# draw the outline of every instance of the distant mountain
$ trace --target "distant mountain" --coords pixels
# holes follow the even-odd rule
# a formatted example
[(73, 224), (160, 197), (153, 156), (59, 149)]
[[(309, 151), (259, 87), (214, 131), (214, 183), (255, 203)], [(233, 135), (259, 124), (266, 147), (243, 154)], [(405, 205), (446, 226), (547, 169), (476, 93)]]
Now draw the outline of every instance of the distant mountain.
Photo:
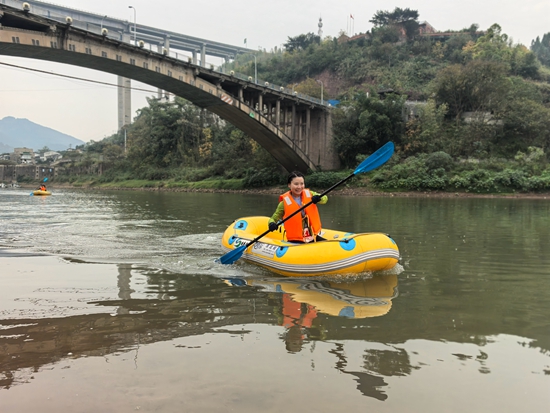
[(16, 148), (27, 147), (36, 151), (41, 149), (45, 146), (54, 151), (66, 150), (70, 147), (74, 148), (85, 143), (85, 142), (71, 136), (37, 124), (32, 122), (27, 119), (18, 119), (9, 116), (0, 120), (0, 153), (11, 152)]

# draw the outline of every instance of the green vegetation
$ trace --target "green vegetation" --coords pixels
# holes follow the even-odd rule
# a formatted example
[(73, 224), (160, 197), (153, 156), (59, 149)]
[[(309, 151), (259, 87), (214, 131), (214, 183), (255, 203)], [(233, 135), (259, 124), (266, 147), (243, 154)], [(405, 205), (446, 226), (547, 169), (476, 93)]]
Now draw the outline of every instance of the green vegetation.
[[(476, 24), (454, 32), (430, 33), (429, 27), (418, 22), (419, 13), (415, 10), (397, 8), (391, 12), (378, 10), (371, 20), (374, 26), (371, 31), (351, 39), (344, 35), (322, 39), (312, 33), (289, 37), (284, 50), (256, 53), (258, 77), (319, 98), (323, 80), (325, 98), (339, 99), (340, 103), (333, 111), (334, 145), (345, 171), (312, 173), (308, 178), (308, 186), (324, 188), (337, 181), (383, 144), (393, 140), (397, 153), (388, 164), (364, 177), (353, 179), (352, 185), (369, 185), (383, 190), (422, 191), (431, 190), (477, 192), (550, 191), (550, 170), (546, 159), (550, 144), (550, 32), (532, 41), (531, 49), (512, 43), (497, 23), (482, 32)], [(67, 168), (67, 180), (77, 184), (83, 180), (96, 185), (221, 189), (265, 187), (284, 184), (284, 173), (271, 156), (252, 139), (214, 115), (177, 97), (172, 103), (150, 98), (147, 106), (139, 110), (133, 124), (125, 130), (102, 141), (87, 144)], [(254, 75), (254, 63), (252, 55), (242, 55), (223, 69)]]

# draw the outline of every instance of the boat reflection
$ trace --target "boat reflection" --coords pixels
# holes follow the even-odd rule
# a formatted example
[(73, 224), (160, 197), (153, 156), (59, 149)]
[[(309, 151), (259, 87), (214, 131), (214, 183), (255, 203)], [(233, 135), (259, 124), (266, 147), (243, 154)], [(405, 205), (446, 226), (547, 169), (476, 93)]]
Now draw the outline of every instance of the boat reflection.
[(329, 315), (357, 319), (382, 316), (388, 313), (391, 308), (391, 300), (398, 295), (396, 273), (386, 275), (378, 275), (368, 279), (362, 279), (350, 281), (341, 281), (301, 279), (283, 279), (279, 278), (267, 279), (245, 279), (237, 278), (225, 279), (227, 284), (237, 286), (245, 285), (259, 287), (266, 291), (279, 293), (283, 293), (283, 309), (292, 307), (299, 303), (304, 303), (316, 311)]
[(228, 285), (240, 287), (247, 286), (258, 287), (267, 292), (281, 294), (280, 305), (275, 308), (275, 312), (278, 316), (278, 324), (286, 328), (281, 337), (288, 352), (296, 353), (301, 351), (305, 343), (311, 341), (309, 336), (313, 329), (318, 329), (321, 325), (315, 325), (314, 321), (320, 313), (328, 315), (356, 319), (384, 316), (391, 308), (391, 300), (398, 295), (396, 273), (388, 275), (379, 275), (366, 279), (339, 281), (315, 279), (301, 279), (297, 278), (285, 279), (278, 278), (256, 279), (230, 278), (224, 279)]

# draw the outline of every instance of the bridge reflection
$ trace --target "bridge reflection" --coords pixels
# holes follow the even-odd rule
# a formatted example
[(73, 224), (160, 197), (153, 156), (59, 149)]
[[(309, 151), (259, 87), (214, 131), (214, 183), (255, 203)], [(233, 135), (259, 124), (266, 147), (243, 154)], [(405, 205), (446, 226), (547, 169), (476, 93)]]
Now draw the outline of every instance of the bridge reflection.
[[(343, 284), (339, 287), (335, 283), (290, 281), (281, 283), (289, 292), (283, 292), (277, 287), (266, 295), (266, 287), (275, 286), (273, 279), (260, 281), (251, 288), (230, 288), (222, 280), (208, 276), (183, 277), (179, 274), (119, 264), (117, 280), (118, 298), (87, 302), (91, 312), (97, 312), (97, 306), (107, 310), (98, 314), (72, 315), (64, 316), (55, 318), (31, 318), (17, 317), (0, 320), (0, 355), (0, 389), (26, 382), (25, 372), (30, 376), (44, 367), (68, 358), (101, 356), (133, 350), (142, 345), (184, 337), (214, 333), (222, 334), (231, 326), (247, 324), (284, 325), (288, 331), (280, 337), (290, 351), (300, 351), (292, 341), (296, 330), (299, 335), (299, 346), (306, 340), (315, 340), (321, 330), (326, 338), (336, 333), (325, 323), (336, 306), (348, 307), (350, 298), (372, 300), (361, 307), (373, 306), (379, 309), (361, 313), (361, 317), (380, 316), (389, 310), (388, 301), (396, 296), (397, 276), (382, 277)], [(138, 294), (132, 287), (132, 277), (138, 275), (141, 280), (145, 276), (148, 282)], [(302, 307), (309, 313), (309, 319), (300, 315)], [(300, 295), (300, 288), (309, 290), (309, 295)]]

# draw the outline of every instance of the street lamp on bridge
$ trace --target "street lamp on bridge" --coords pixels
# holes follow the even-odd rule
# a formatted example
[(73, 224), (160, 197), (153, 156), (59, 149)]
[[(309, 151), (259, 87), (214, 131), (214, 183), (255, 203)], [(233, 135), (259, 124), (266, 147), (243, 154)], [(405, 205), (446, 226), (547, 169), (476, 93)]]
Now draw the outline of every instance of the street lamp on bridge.
[(244, 54), (252, 55), (254, 59), (255, 77), (254, 76), (255, 82), (256, 85), (257, 83), (257, 58), (255, 54), (253, 53), (241, 53)]
[(100, 32), (103, 33), (103, 23), (104, 19), (108, 16), (106, 15), (105, 14), (101, 20), (100, 28)]
[(323, 86), (324, 86), (322, 81), (320, 80), (316, 80), (317, 82), (321, 84), (321, 102), (322, 106), (324, 104), (323, 97)]
[(257, 59), (255, 54), (253, 54), (254, 59), (255, 73), (255, 84), (257, 84)]
[(137, 46), (136, 35), (137, 35), (136, 26), (136, 11), (135, 7), (131, 6), (129, 6), (127, 7), (133, 9), (134, 15), (134, 45)]

